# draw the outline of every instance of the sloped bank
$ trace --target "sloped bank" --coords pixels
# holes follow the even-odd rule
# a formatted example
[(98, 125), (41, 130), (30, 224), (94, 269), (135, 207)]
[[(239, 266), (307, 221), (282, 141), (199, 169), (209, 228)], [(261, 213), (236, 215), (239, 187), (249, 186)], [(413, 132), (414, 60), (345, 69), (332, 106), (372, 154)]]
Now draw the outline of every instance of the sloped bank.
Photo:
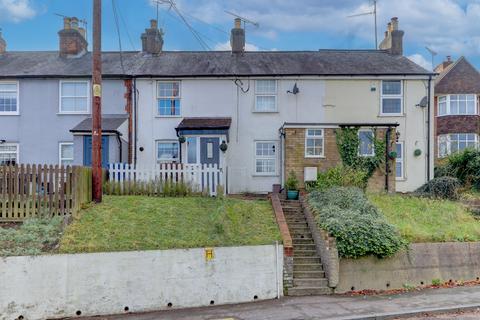
[(99, 253), (9, 257), (0, 259), (0, 319), (37, 319), (116, 314), (127, 312), (141, 312), (181, 307), (192, 307), (245, 302), (275, 298), (282, 295), (283, 246), (279, 245), (262, 245), (258, 246), (226, 247), (212, 248), (212, 255), (206, 248)]

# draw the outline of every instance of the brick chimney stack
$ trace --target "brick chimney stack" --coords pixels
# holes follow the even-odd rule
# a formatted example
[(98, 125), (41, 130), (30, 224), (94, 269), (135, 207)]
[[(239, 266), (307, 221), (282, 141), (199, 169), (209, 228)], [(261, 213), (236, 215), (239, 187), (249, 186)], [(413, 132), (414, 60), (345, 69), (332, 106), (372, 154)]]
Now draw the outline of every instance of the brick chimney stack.
[(163, 48), (163, 34), (164, 36), (163, 30), (159, 29), (157, 20), (150, 20), (150, 28), (146, 29), (144, 33), (141, 35), (142, 47), (142, 51), (149, 54), (156, 55), (161, 53)]
[(70, 18), (65, 16), (63, 29), (58, 32), (59, 36), (59, 48), (60, 56), (65, 57), (74, 57), (82, 55), (87, 52), (88, 44), (85, 37), (85, 29), (79, 27), (79, 22), (78, 18), (74, 17)]
[(234, 28), (232, 28), (230, 42), (232, 50), (232, 53), (239, 54), (241, 54), (245, 52), (245, 31), (241, 26), (241, 19), (239, 18), (235, 18), (234, 21)]
[(0, 28), (0, 54), (2, 54), (6, 52), (6, 48), (7, 44), (5, 40), (4, 40), (2, 36), (2, 32)]
[(386, 50), (393, 55), (403, 55), (403, 41), (404, 31), (398, 29), (398, 17), (393, 17), (387, 25), (387, 30), (385, 33), (385, 37), (379, 46), (379, 49)]
[(448, 55), (447, 57), (446, 55), (446, 60), (441, 63), (436, 67), (435, 67), (434, 71), (439, 73), (446, 69), (448, 66), (454, 63), (454, 61), (452, 60), (450, 55)]

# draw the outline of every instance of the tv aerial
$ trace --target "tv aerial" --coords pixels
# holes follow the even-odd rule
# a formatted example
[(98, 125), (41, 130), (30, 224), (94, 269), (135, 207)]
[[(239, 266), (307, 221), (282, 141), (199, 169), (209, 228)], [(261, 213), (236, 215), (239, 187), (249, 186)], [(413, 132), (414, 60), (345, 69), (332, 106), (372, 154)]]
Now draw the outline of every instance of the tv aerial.
[(224, 12), (237, 18), (241, 19), (241, 20), (244, 24), (244, 28), (247, 23), (252, 24), (255, 28), (259, 28), (259, 26), (260, 26), (258, 22), (256, 22), (244, 17), (232, 12), (225, 10)]
[(374, 23), (375, 43), (375, 49), (378, 49), (377, 22), (377, 0), (372, 0), (373, 4), (373, 8), (372, 11), (356, 14), (351, 15), (347, 16), (347, 18), (351, 18), (368, 15), (373, 15), (374, 17)]

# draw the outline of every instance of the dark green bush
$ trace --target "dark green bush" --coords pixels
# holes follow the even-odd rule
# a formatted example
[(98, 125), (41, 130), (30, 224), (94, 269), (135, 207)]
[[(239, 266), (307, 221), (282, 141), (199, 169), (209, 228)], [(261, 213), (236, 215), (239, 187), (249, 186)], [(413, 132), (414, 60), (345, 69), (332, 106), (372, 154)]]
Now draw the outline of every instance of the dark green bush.
[(459, 191), (460, 183), (457, 178), (446, 176), (434, 178), (416, 190), (415, 193), (421, 196), (443, 199), (455, 200), (459, 200)]
[(322, 191), (316, 191), (309, 194), (308, 201), (314, 210), (318, 225), (329, 232), (332, 236), (336, 238), (337, 248), (340, 256), (347, 258), (356, 258), (364, 256), (373, 255), (381, 258), (391, 256), (407, 244), (402, 239), (395, 227), (387, 223), (382, 214), (368, 200), (361, 189), (349, 187), (335, 187)]
[(480, 191), (480, 150), (469, 148), (461, 152), (454, 153), (445, 159), (442, 164), (435, 168), (435, 177), (449, 176), (457, 178), (463, 186), (470, 188), (471, 187)]
[(351, 167), (340, 165), (336, 166), (325, 171), (318, 173), (316, 182), (315, 187), (321, 190), (337, 186), (342, 186), (346, 187), (349, 186), (364, 189), (366, 188), (368, 180), (368, 175), (367, 171), (359, 169), (355, 169)]

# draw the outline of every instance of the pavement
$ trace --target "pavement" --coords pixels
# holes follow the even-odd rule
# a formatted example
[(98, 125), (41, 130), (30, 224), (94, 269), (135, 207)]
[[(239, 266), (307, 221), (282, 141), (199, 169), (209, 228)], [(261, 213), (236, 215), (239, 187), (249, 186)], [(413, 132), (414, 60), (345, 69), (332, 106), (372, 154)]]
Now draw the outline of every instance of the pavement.
[[(359, 296), (332, 295), (328, 296), (293, 297), (286, 297), (279, 300), (262, 301), (243, 304), (186, 309), (176, 309), (140, 314), (128, 314), (104, 317), (89, 318), (94, 320), (105, 319), (146, 320), (250, 320), (315, 320), (320, 319), (324, 320), (395, 319), (417, 319), (413, 316), (427, 313), (431, 315), (454, 312), (477, 312), (480, 308), (480, 286), (439, 289), (430, 289), (393, 295)], [(439, 319), (462, 319), (460, 318), (449, 317)]]

